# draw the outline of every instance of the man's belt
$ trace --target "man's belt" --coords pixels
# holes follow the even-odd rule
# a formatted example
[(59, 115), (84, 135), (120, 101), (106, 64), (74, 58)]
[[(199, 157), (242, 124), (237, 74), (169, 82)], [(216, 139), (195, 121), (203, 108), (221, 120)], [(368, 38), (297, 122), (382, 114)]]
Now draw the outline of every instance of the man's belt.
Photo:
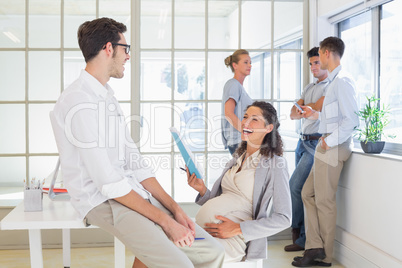
[(317, 140), (322, 136), (320, 135), (306, 135), (300, 134), (300, 139), (303, 140)]

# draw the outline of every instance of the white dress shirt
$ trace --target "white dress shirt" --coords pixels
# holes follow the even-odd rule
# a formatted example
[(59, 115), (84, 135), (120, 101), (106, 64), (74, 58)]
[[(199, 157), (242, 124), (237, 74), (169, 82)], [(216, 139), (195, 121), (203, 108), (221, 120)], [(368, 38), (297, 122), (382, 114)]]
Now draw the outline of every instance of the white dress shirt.
[(359, 121), (357, 113), (358, 112), (358, 108), (354, 81), (345, 73), (341, 71), (342, 67), (339, 64), (328, 76), (330, 83), (327, 87), (320, 117), (321, 122), (319, 128), (319, 133), (324, 134), (331, 134), (325, 138), (325, 141), (329, 147), (336, 146), (345, 142), (352, 134), (355, 127), (359, 125)]
[(155, 175), (151, 168), (140, 154), (128, 131), (125, 119), (113, 91), (108, 84), (104, 86), (96, 79), (83, 69), (80, 77), (64, 90), (56, 104), (52, 113), (53, 120), (52, 124), (60, 156), (62, 174), (64, 183), (71, 197), (72, 204), (78, 212), (81, 219), (93, 208), (107, 200), (123, 196), (134, 190), (144, 198), (149, 198), (150, 193), (144, 189), (140, 182)]

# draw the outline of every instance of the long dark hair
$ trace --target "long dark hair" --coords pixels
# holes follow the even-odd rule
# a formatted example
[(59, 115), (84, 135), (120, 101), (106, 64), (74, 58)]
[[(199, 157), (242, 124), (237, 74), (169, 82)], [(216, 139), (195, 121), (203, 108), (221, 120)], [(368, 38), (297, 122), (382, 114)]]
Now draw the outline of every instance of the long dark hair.
[[(271, 124), (273, 125), (273, 130), (269, 133), (266, 134), (261, 145), (260, 150), (260, 155), (272, 157), (275, 155), (282, 156), (283, 154), (283, 144), (282, 139), (279, 133), (279, 129), (280, 125), (277, 115), (277, 111), (270, 103), (262, 101), (255, 101), (250, 105), (246, 108), (253, 107), (257, 107), (261, 109), (263, 117), (264, 117), (266, 125)], [(234, 155), (239, 156), (245, 152), (247, 148), (247, 141), (242, 141), (242, 142), (236, 151)]]

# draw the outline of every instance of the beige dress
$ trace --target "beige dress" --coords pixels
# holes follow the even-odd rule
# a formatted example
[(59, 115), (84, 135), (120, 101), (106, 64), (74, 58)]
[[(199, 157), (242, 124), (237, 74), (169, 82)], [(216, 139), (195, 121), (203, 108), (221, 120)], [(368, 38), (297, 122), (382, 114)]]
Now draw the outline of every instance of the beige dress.
[[(200, 209), (196, 216), (196, 223), (202, 227), (204, 227), (206, 223), (219, 223), (220, 221), (215, 218), (216, 215), (220, 215), (226, 217), (235, 222), (239, 223), (243, 221), (252, 220), (252, 204), (254, 184), (254, 177), (256, 168), (260, 160), (259, 150), (244, 161), (241, 171), (237, 172), (244, 158), (244, 154), (238, 159), (236, 164), (227, 172), (222, 180), (221, 186), (222, 188), (222, 194), (207, 201)], [(241, 234), (233, 237), (225, 239), (221, 239), (217, 238), (220, 243), (222, 243), (225, 249), (225, 262), (234, 262), (241, 261), (245, 255), (246, 244)]]

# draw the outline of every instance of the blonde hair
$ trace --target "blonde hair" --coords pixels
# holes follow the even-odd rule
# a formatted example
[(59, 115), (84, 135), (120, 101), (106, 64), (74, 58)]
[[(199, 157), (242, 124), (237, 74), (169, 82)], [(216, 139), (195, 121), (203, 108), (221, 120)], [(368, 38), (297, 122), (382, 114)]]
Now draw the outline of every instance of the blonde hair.
[(235, 71), (233, 65), (233, 63), (238, 63), (240, 59), (240, 55), (249, 55), (249, 53), (248, 51), (243, 49), (238, 49), (240, 50), (237, 50), (231, 55), (227, 57), (226, 57), (224, 61), (226, 66), (231, 68), (232, 72), (234, 73)]

